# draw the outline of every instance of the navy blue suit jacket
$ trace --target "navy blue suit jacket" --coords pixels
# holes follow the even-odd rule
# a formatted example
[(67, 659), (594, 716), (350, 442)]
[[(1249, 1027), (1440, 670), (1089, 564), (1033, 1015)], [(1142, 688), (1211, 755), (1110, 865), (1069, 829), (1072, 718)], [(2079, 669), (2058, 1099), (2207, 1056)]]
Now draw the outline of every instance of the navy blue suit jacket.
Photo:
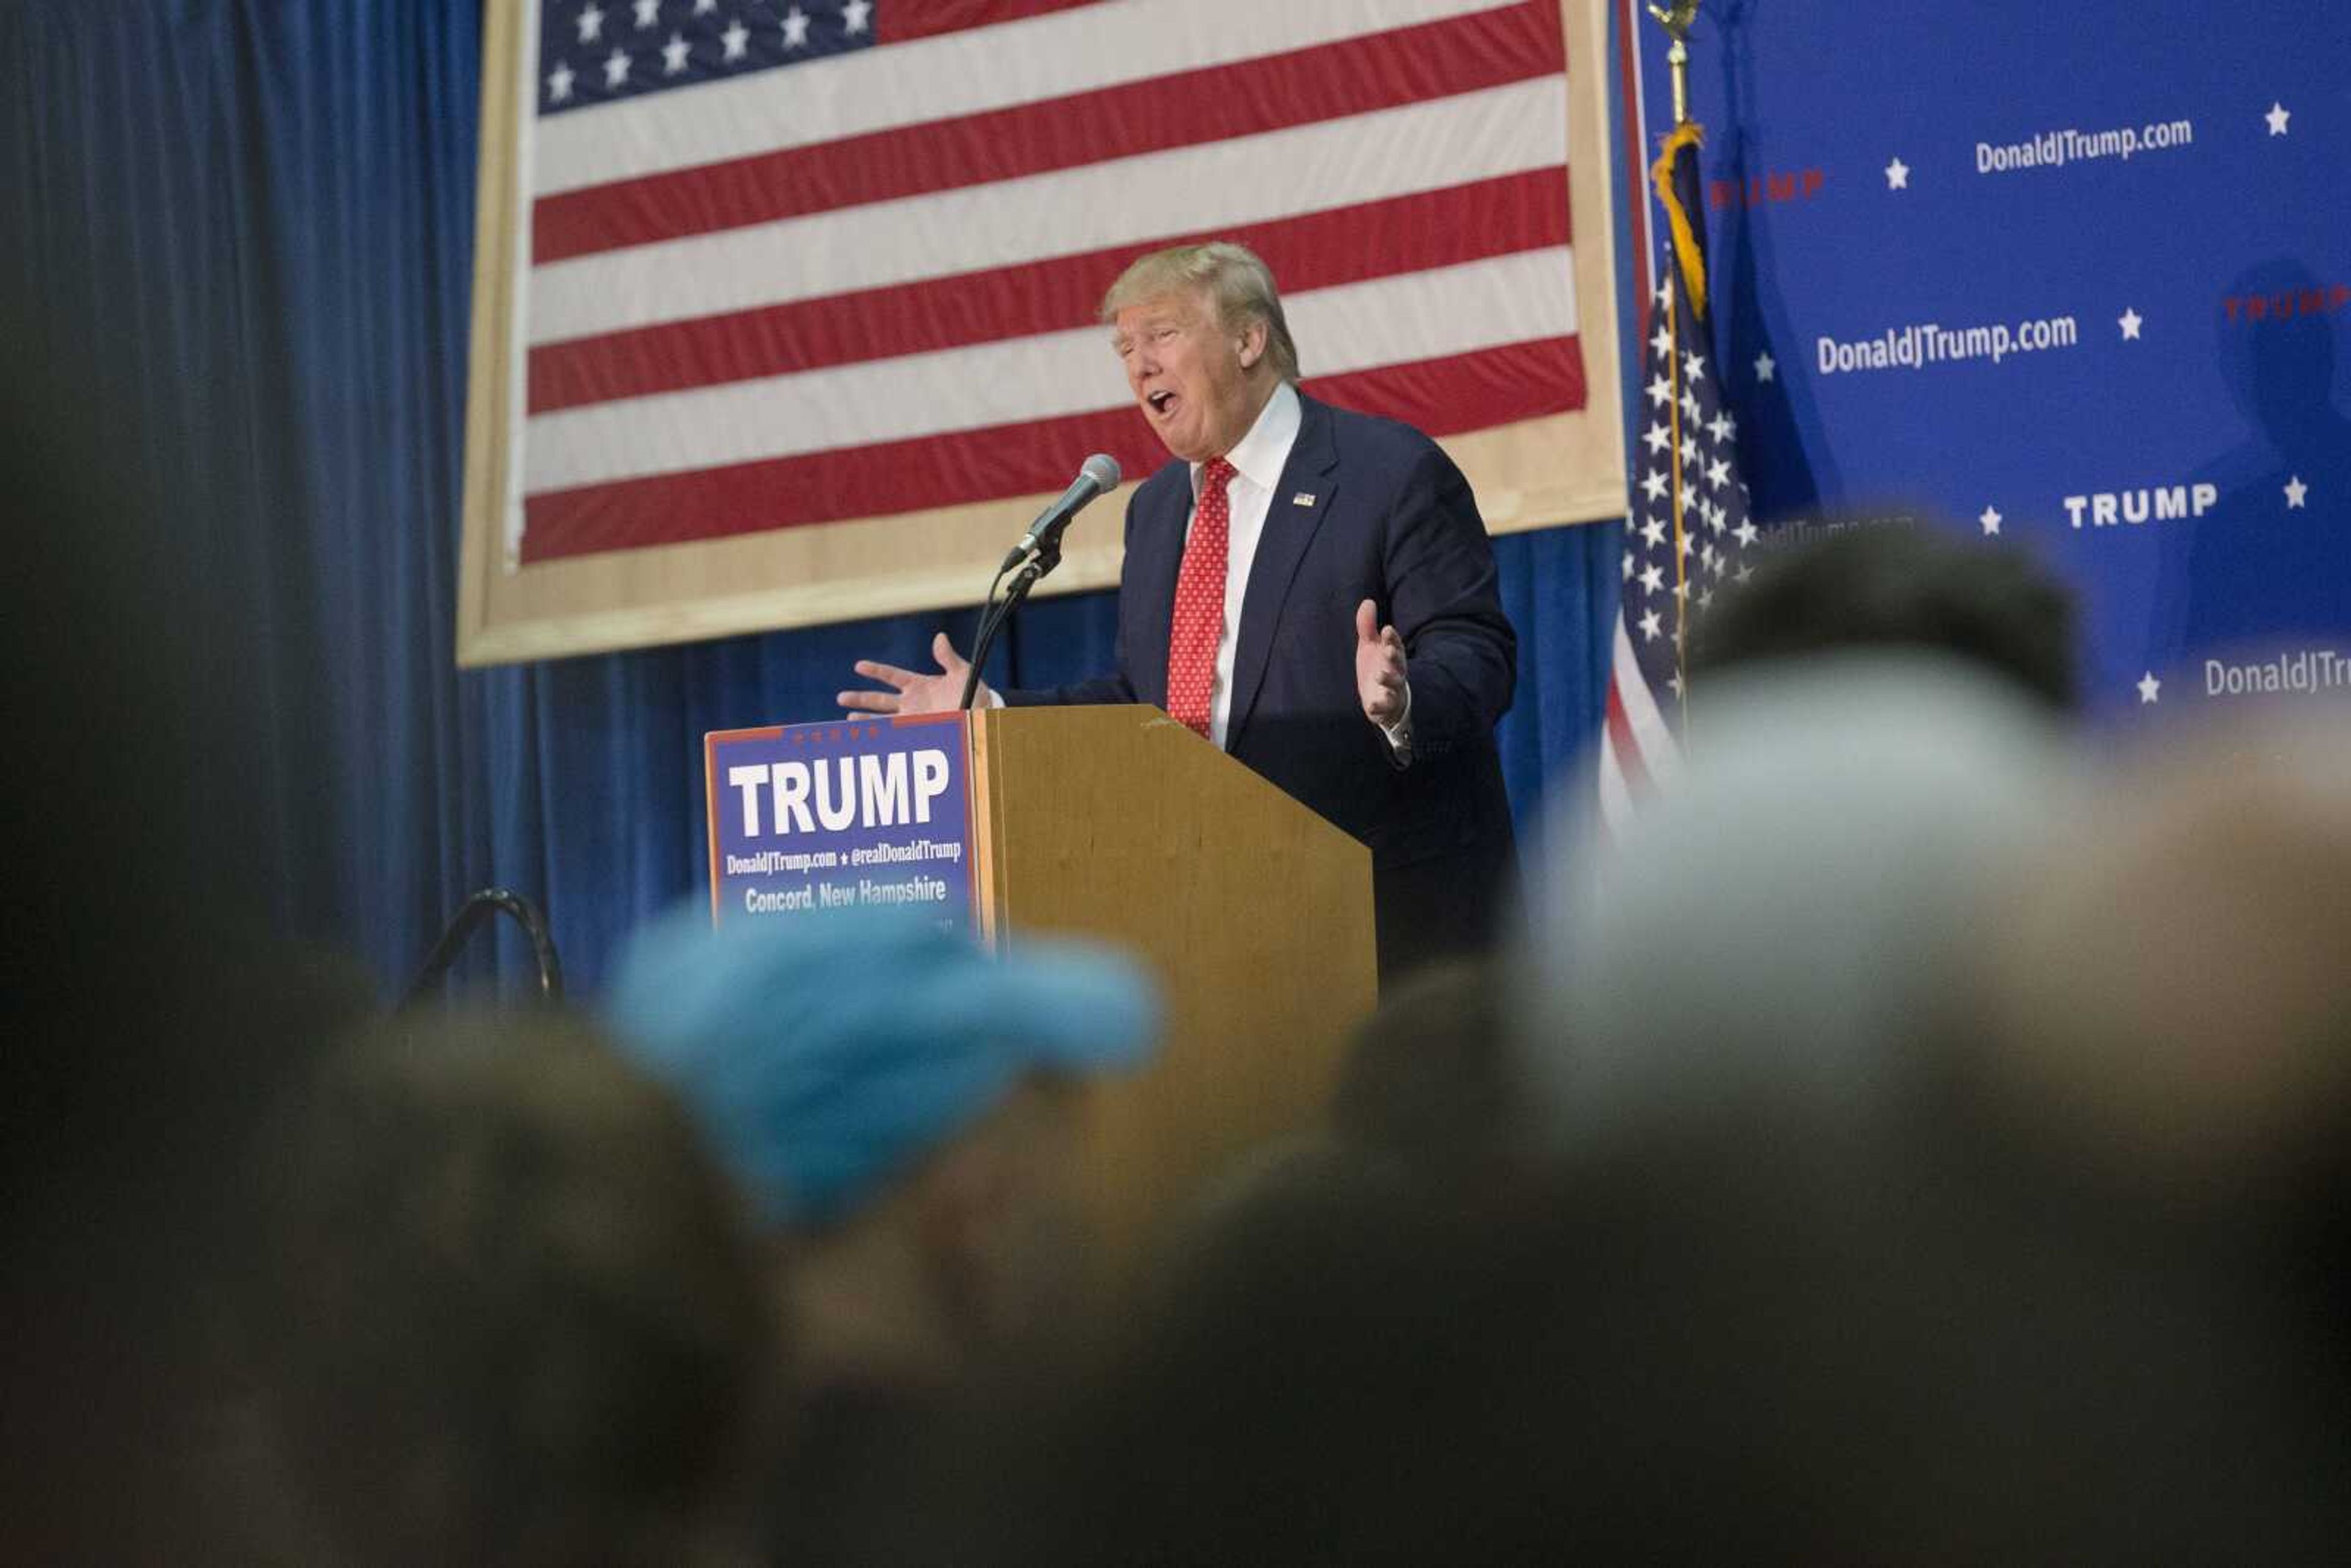
[[(1514, 694), (1516, 636), (1500, 606), (1490, 546), (1467, 480), (1434, 441), (1404, 424), (1333, 408), (1301, 396), (1301, 426), (1269, 509), (1242, 603), (1227, 744), (1229, 754), (1372, 848), (1384, 977), (1426, 958), (1489, 946), (1516, 873), (1510, 817), (1492, 733)], [(1146, 703), (1165, 707), (1173, 601), (1192, 500), (1187, 464), (1166, 465), (1136, 491), (1127, 512), (1115, 674), (1059, 688), (1002, 694), (1008, 703)], [(1405, 639), (1412, 701), (1413, 760), (1399, 767), (1384, 735), (1363, 714), (1354, 674), (1355, 608), (1367, 598)]]

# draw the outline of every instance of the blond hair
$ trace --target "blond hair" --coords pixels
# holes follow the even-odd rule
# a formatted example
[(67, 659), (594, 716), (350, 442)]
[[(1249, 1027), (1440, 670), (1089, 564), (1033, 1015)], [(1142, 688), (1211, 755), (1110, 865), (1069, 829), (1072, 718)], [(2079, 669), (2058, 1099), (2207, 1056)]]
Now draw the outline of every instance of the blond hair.
[(1261, 321), (1267, 328), (1267, 355), (1280, 379), (1295, 382), (1300, 377), (1299, 361), (1270, 268), (1252, 252), (1238, 243), (1219, 241), (1169, 248), (1142, 256), (1127, 267), (1103, 297), (1100, 319), (1111, 323), (1122, 309), (1166, 295), (1197, 290), (1207, 294), (1216, 308), (1219, 325), (1228, 329)]

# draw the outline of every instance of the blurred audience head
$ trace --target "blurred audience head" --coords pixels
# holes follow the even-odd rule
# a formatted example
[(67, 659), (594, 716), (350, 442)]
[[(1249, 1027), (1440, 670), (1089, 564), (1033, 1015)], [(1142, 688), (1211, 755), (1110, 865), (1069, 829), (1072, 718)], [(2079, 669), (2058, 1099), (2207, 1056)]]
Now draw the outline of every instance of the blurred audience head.
[(1631, 1135), (1677, 1117), (1740, 1116), (1757, 1102), (1800, 1103), (1864, 1116), (1908, 1094), (1929, 1070), (1925, 1040), (1959, 1003), (1950, 966), (1958, 936), (1971, 922), (2000, 915), (1989, 903), (2002, 860), (2028, 850), (2047, 813), (2063, 810), (2075, 771), (2045, 713), (2003, 685), (1948, 659), (1851, 653), (1714, 677), (1692, 707), (1682, 772), (1612, 835), (1593, 820), (1564, 834), (1555, 860), (1532, 873), (1531, 937), (1520, 958), (1514, 1035), (1556, 1144)]
[(371, 1007), (375, 980), (338, 957), (264, 939), (277, 841), (254, 791), (207, 790), (203, 779), (248, 781), (259, 758), (245, 722), (269, 699), (213, 633), (256, 613), (204, 559), (214, 517), (207, 495), (162, 465), (137, 369), (110, 339), (45, 299), (0, 298), (0, 339), (13, 353), (0, 383), (0, 516), (13, 550), (0, 646), (10, 745), (0, 768), (0, 863), (6, 864), (0, 962), (0, 1216), (8, 1261), (0, 1281), (0, 1560), (246, 1562), (203, 1461), (220, 1385), (213, 1308), (225, 1280), (244, 1263), (245, 1215), (231, 1175), (256, 1115), (287, 1066)]
[(550, 1015), (481, 1016), (383, 1025), (328, 1056), (257, 1152), (273, 1257), (250, 1297), (249, 1337), (267, 1446), (306, 1522), (343, 1561), (365, 1563), (638, 1563), (734, 1561), (745, 1546), (750, 1479), (778, 1344), (749, 1232), (736, 1196), (671, 1095), (630, 1069), (582, 1024)]
[(2060, 1141), (2110, 1178), (2238, 1215), (2247, 1196), (2330, 1176), (2338, 1192), (2351, 1138), (2351, 729), (2303, 711), (2276, 713), (2165, 737), (2163, 747), (2113, 768), (2043, 856), (2011, 872), (2003, 921), (1979, 933), (1987, 1080), (2043, 1136)]
[(1045, 1327), (1085, 1283), (1086, 1239), (1080, 1214), (1078, 1085), (1092, 1076), (1134, 1069), (1150, 1056), (1156, 1026), (1156, 998), (1139, 968), (1102, 950), (1068, 944), (1028, 942), (1000, 958), (918, 916), (848, 912), (801, 921), (747, 921), (716, 929), (692, 909), (644, 933), (622, 958), (608, 1013), (626, 1050), (685, 1099), (771, 1230), (793, 1240), (789, 1287), (809, 1379), (918, 1383), (954, 1374), (971, 1354)]
[(1343, 1144), (1391, 1157), (1425, 1175), (1484, 1184), (1510, 1181), (1531, 1166), (1537, 1141), (1523, 1080), (1523, 1063), (1510, 1051), (1503, 1026), (1502, 976), (1489, 960), (1452, 959), (1421, 969), (1394, 990), (1356, 1033), (1341, 1065), (1330, 1111), (1331, 1130)]
[(2075, 611), (2070, 592), (2022, 551), (1912, 523), (1848, 527), (1770, 553), (1749, 581), (1726, 587), (1697, 622), (1688, 661), (1694, 690), (1703, 690), (1712, 677), (1733, 668), (1843, 649), (1940, 652), (2000, 675), (2054, 711), (2070, 714), (2078, 706)]
[(1329, 1141), (1290, 1145), (1231, 1193), (1144, 1281), (1115, 1344), (1065, 1406), (1021, 1414), (1024, 1441), (996, 1453), (987, 1484), (973, 1487), (956, 1532), (982, 1545), (986, 1563), (1356, 1563), (1504, 1561), (1486, 1550), (1497, 1539), (1536, 1550), (1550, 1541), (1525, 1529), (1528, 1503), (1544, 1519), (1569, 1509), (1573, 1488), (1526, 1482), (1561, 1473), (1555, 1457), (1575, 1417), (1552, 1387), (1531, 1390), (1531, 1354), (1506, 1252), (1463, 1221), (1454, 1189), (1420, 1181), (1387, 1155)]

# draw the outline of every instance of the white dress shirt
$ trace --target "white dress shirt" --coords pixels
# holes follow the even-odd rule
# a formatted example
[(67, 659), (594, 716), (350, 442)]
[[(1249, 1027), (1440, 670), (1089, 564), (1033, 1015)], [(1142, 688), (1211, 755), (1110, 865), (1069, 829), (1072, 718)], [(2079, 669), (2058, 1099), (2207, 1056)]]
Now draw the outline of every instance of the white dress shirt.
[[(1248, 433), (1224, 455), (1237, 472), (1228, 486), (1228, 544), (1223, 620), (1217, 646), (1212, 685), (1209, 738), (1221, 748), (1227, 747), (1238, 636), (1250, 573), (1276, 490), (1300, 432), (1302, 412), (1297, 392), (1285, 382), (1278, 385)], [(1407, 686), (1405, 709), (1394, 725), (1382, 727), (1399, 761), (1410, 760), (1409, 690)], [(1203, 463), (1189, 465), (1195, 508), (1186, 526), (1186, 541), (1197, 513)]]
[[(1248, 582), (1273, 496), (1301, 425), (1301, 411), (1298, 394), (1286, 382), (1277, 386), (1248, 433), (1224, 455), (1237, 472), (1228, 486), (1229, 526), (1223, 620), (1217, 644), (1211, 696), (1209, 738), (1221, 748), (1227, 744), (1238, 642)], [(1194, 498), (1193, 517), (1186, 520), (1186, 541), (1196, 512), (1204, 464), (1193, 463), (1190, 476)]]

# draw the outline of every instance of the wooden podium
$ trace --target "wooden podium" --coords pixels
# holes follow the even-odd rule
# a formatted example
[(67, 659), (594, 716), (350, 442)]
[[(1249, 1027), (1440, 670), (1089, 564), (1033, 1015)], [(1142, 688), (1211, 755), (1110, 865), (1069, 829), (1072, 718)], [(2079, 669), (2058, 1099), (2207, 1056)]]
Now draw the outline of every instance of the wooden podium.
[(1160, 1060), (1143, 1074), (1088, 1089), (1085, 1191), (1114, 1267), (1130, 1258), (1154, 1221), (1177, 1212), (1233, 1155), (1321, 1114), (1347, 1036), (1372, 1012), (1376, 994), (1372, 868), (1364, 847), (1158, 709), (1144, 706), (998, 708), (972, 715), (969, 730), (974, 895), (981, 931), (1002, 950), (1016, 951), (1025, 936), (1072, 934), (1111, 941), (1142, 955), (1163, 984), (1168, 1022)]

